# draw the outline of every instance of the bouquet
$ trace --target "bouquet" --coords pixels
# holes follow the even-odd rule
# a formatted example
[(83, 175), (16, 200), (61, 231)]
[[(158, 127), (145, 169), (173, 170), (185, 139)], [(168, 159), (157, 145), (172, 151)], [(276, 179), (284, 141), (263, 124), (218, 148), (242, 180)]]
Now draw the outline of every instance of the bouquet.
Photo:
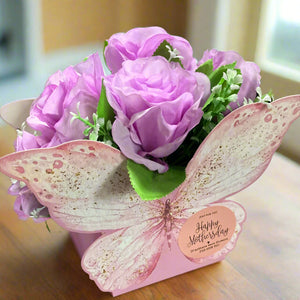
[[(24, 220), (31, 216), (38, 223), (51, 218), (68, 231), (82, 233), (105, 233), (86, 250), (82, 260), (82, 267), (103, 291), (127, 290), (134, 285), (144, 284), (153, 272), (166, 251), (173, 249), (194, 265), (190, 269), (220, 260), (233, 249), (245, 218), (245, 212), (239, 204), (225, 199), (246, 187), (258, 178), (266, 168), (289, 126), (300, 114), (300, 96), (289, 96), (275, 101), (271, 92), (263, 95), (260, 88), (260, 70), (255, 63), (246, 61), (236, 52), (230, 51), (206, 50), (199, 61), (194, 58), (192, 48), (186, 39), (166, 33), (164, 29), (157, 27), (131, 29), (126, 33), (113, 34), (104, 44), (104, 64), (96, 52), (78, 64), (57, 72), (49, 78), (41, 95), (32, 102), (15, 102), (14, 108), (30, 105), (30, 113), (22, 127), (17, 129), (18, 134), (15, 144), (16, 152), (0, 159), (0, 171), (14, 179), (8, 193), (17, 196), (14, 208), (19, 217)], [(5, 112), (12, 108), (10, 103), (2, 112), (2, 117), (9, 122)], [(204, 243), (214, 242), (214, 247), (200, 246)], [(199, 223), (199, 218), (208, 217), (207, 221)]]

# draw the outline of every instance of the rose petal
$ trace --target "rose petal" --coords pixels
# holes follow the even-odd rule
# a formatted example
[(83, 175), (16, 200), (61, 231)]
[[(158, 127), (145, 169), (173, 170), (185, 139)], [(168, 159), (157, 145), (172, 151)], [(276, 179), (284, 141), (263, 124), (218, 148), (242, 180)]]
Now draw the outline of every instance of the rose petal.
[(159, 162), (148, 159), (141, 156), (137, 153), (142, 149), (139, 146), (133, 143), (130, 137), (130, 133), (128, 129), (117, 119), (113, 124), (112, 129), (112, 134), (114, 138), (114, 140), (118, 145), (122, 145), (120, 147), (121, 152), (127, 157), (139, 164), (143, 164), (149, 169), (155, 171), (156, 169), (159, 173), (163, 173), (168, 170), (168, 166), (166, 166), (163, 162)]
[(122, 68), (122, 63), (127, 60), (133, 60), (145, 57), (151, 57), (162, 42), (166, 40), (175, 48), (179, 51), (181, 56), (183, 56), (182, 63), (187, 70), (195, 70), (196, 66), (196, 60), (193, 56), (193, 51), (189, 42), (181, 37), (170, 35), (163, 29), (159, 27), (146, 27), (144, 28), (135, 28), (125, 33), (118, 33), (113, 35), (109, 38), (107, 47), (105, 49), (104, 55), (106, 59), (107, 65), (110, 70), (115, 73)]

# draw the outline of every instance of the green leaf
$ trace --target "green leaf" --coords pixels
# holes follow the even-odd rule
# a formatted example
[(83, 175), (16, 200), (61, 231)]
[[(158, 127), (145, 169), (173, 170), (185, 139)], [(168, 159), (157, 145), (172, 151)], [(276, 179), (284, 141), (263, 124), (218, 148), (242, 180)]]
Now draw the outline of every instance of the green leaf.
[(93, 131), (93, 133), (92, 131), (90, 135), (89, 136), (89, 140), (96, 141), (97, 141), (98, 137), (98, 134), (97, 133)]
[(217, 121), (218, 123), (221, 122), (221, 121), (224, 117), (225, 116), (221, 113), (217, 115)]
[(156, 171), (152, 171), (143, 165), (135, 163), (134, 161), (128, 159), (127, 163), (127, 167), (131, 183), (133, 187), (138, 194), (142, 200), (152, 200), (159, 199), (165, 196), (171, 192), (179, 186), (185, 179), (185, 167), (170, 166), (168, 171), (161, 174)]
[(164, 57), (168, 60), (170, 58), (170, 54), (169, 51), (166, 46), (168, 45), (172, 50), (173, 48), (165, 39), (158, 47), (153, 54), (153, 56), (160, 56)]
[(219, 102), (215, 104), (214, 113), (214, 114), (218, 114), (224, 112), (226, 110), (226, 106), (224, 106), (222, 102)]
[(236, 62), (234, 62), (234, 63), (222, 66), (215, 70), (208, 76), (210, 80), (211, 84), (211, 88), (212, 88), (218, 84), (222, 78), (223, 77), (223, 73), (227, 71), (229, 69), (234, 69)]
[[(171, 44), (164, 40), (158, 47), (153, 54), (153, 56), (161, 56), (167, 59), (168, 61), (170, 58), (170, 53), (167, 47), (165, 46), (169, 46), (172, 52), (174, 49)], [(174, 62), (178, 62), (183, 69), (183, 66), (181, 60), (178, 58), (172, 58), (171, 61)]]
[(213, 61), (214, 60), (210, 59), (208, 60), (201, 65), (196, 69), (196, 72), (200, 72), (208, 76), (213, 72)]
[(103, 54), (105, 50), (108, 45), (108, 41), (106, 40), (104, 41)]
[(86, 128), (84, 131), (84, 135), (87, 136), (88, 136), (92, 128), (90, 127)]
[(202, 108), (203, 111), (205, 111), (208, 106), (212, 103), (215, 98), (213, 97), (215, 97), (213, 93), (212, 92)]
[(50, 234), (51, 232), (50, 228), (47, 222), (47, 220), (45, 221), (46, 229), (47, 229)]
[(206, 112), (204, 113), (202, 118), (205, 120), (210, 121), (211, 120), (213, 116), (213, 112), (211, 111)]
[(114, 115), (115, 117), (114, 111), (108, 102), (106, 95), (106, 89), (102, 79), (102, 87), (100, 96), (98, 104), (97, 111), (98, 118), (103, 118), (105, 122), (105, 123), (110, 120), (112, 122), (114, 119)]
[(106, 58), (104, 54), (105, 54), (105, 50), (108, 45), (108, 41), (106, 39), (104, 42), (103, 49), (103, 53), (102, 54), (105, 66), (107, 67), (107, 65)]
[(203, 129), (208, 133), (210, 133), (215, 126), (217, 125), (212, 122), (208, 122), (203, 125)]

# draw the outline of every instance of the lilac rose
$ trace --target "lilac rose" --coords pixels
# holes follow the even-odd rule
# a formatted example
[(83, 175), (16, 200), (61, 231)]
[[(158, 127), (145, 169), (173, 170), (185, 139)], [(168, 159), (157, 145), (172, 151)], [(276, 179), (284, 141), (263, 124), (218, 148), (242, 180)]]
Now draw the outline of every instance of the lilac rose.
[(108, 39), (104, 54), (108, 68), (114, 73), (118, 71), (122, 67), (122, 63), (127, 60), (134, 60), (138, 58), (151, 57), (162, 42), (166, 40), (173, 48), (177, 50), (182, 57), (181, 61), (185, 69), (190, 70), (195, 70), (196, 64), (196, 60), (193, 56), (193, 51), (191, 46), (188, 41), (181, 37), (170, 35), (163, 28), (157, 27), (146, 27), (144, 28), (135, 28), (125, 33), (118, 33), (113, 35)]
[(29, 190), (27, 186), (25, 186), (20, 182), (16, 182), (9, 188), (8, 192), (10, 195), (17, 196), (14, 205), (14, 210), (18, 216), (21, 220), (25, 220), (32, 216), (35, 222), (43, 222), (49, 218), (49, 213), (47, 208), (39, 203), (33, 193)]
[[(14, 205), (14, 209), (16, 213), (21, 220), (25, 220), (29, 217), (33, 217), (35, 222), (43, 222), (49, 218), (49, 214), (48, 209), (39, 203), (33, 193), (29, 190), (27, 186), (21, 182), (17, 181), (18, 182), (13, 183), (9, 189), (8, 192), (10, 195), (17, 196)], [(37, 142), (37, 137), (34, 135), (25, 131), (18, 131), (18, 135), (14, 145), (17, 152), (30, 149), (40, 148), (40, 146)]]
[(31, 149), (41, 148), (37, 141), (37, 137), (34, 135), (25, 131), (18, 131), (18, 135), (16, 140), (15, 141), (14, 146), (16, 151), (21, 151)]
[[(48, 79), (44, 90), (40, 96), (34, 102), (31, 108), (30, 115), (27, 119), (27, 123), (33, 129), (39, 132), (37, 136), (25, 131), (19, 133), (15, 143), (15, 147), (16, 151), (26, 150), (36, 148), (55, 146), (67, 141), (84, 138), (83, 132), (86, 126), (80, 121), (75, 119), (71, 124), (72, 115), (69, 112), (77, 113), (77, 108), (83, 118), (87, 117), (92, 121), (92, 114), (96, 111), (101, 91), (103, 72), (102, 65), (98, 54), (93, 54), (87, 58), (84, 62), (80, 63), (73, 67), (71, 66), (62, 71), (58, 71)], [(47, 209), (42, 206), (30, 190), (20, 182), (16, 182), (9, 188), (9, 193), (17, 196), (14, 207), (15, 211), (22, 220), (32, 216), (36, 222), (44, 221), (49, 214)]]
[(30, 127), (40, 133), (36, 140), (41, 147), (49, 147), (58, 145), (71, 140), (84, 138), (84, 131), (85, 127), (84, 123), (79, 120), (74, 120), (71, 125), (72, 116), (71, 112), (77, 113), (77, 109), (83, 118), (87, 117), (92, 121), (92, 114), (96, 111), (101, 91), (102, 79), (104, 75), (102, 66), (99, 55), (95, 53), (87, 58), (84, 62), (80, 63), (73, 67), (71, 66), (62, 71), (58, 71), (49, 78), (47, 82), (44, 90), (40, 96), (33, 103), (27, 122)]
[(141, 58), (133, 61), (129, 60), (125, 61), (122, 68), (116, 73), (105, 78), (104, 83), (107, 89), (107, 97), (110, 104), (115, 111), (116, 119), (112, 128), (112, 136), (124, 155), (139, 164), (143, 164), (151, 170), (156, 170), (160, 173), (167, 172), (168, 166), (161, 160), (175, 151), (183, 141), (190, 130), (199, 123), (203, 113), (201, 109), (210, 94), (210, 80), (203, 74), (185, 70), (177, 63), (169, 63), (164, 57), (156, 56), (148, 58)]
[(229, 103), (233, 110), (243, 104), (244, 98), (250, 99), (254, 100), (256, 96), (256, 88), (260, 86), (260, 79), (261, 79), (259, 67), (253, 62), (246, 61), (237, 53), (233, 51), (219, 51), (215, 49), (204, 51), (203, 56), (199, 62), (199, 66), (208, 60), (212, 58), (213, 64), (213, 68), (214, 70), (223, 65), (232, 64), (230, 63), (236, 62), (236, 68), (240, 69), (242, 74), (243, 80), (241, 87), (238, 93), (238, 97), (236, 102)]

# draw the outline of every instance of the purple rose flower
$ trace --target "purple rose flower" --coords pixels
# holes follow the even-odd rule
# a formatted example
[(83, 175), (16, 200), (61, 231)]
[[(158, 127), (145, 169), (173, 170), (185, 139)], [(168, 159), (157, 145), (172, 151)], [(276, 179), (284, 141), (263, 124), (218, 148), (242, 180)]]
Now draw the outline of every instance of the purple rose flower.
[(151, 57), (160, 44), (165, 40), (172, 45), (173, 48), (178, 50), (180, 56), (182, 56), (181, 62), (186, 70), (195, 70), (196, 65), (196, 61), (194, 57), (192, 48), (188, 41), (181, 37), (170, 35), (163, 28), (157, 27), (146, 27), (144, 28), (135, 28), (125, 33), (118, 33), (113, 35), (109, 38), (107, 48), (106, 46), (104, 54), (108, 68), (114, 73), (118, 71), (122, 67), (122, 63), (127, 60), (134, 60), (138, 58)]
[(18, 216), (21, 220), (25, 220), (32, 216), (35, 222), (42, 222), (46, 221), (49, 217), (49, 213), (47, 207), (45, 207), (39, 203), (33, 193), (26, 186), (22, 186), (21, 182), (16, 182), (9, 188), (8, 192), (10, 195), (17, 196), (14, 205), (14, 210)]
[[(14, 209), (18, 216), (21, 220), (25, 220), (32, 216), (35, 222), (43, 222), (49, 218), (49, 214), (48, 209), (39, 203), (33, 193), (21, 182), (17, 181), (18, 182), (13, 183), (9, 189), (8, 192), (10, 195), (17, 196), (14, 205)], [(37, 142), (37, 138), (36, 136), (25, 131), (19, 131), (17, 138), (15, 142), (15, 147), (16, 151), (21, 151), (31, 149), (40, 148), (40, 146)]]
[(31, 109), (30, 116), (26, 119), (29, 126), (40, 133), (36, 140), (41, 147), (49, 147), (58, 145), (71, 140), (84, 138), (83, 132), (85, 128), (84, 123), (79, 120), (75, 120), (71, 125), (72, 116), (70, 112), (76, 113), (78, 108), (82, 118), (88, 117), (92, 121), (92, 114), (96, 111), (101, 91), (103, 72), (102, 65), (99, 57), (96, 53), (88, 57), (85, 62), (80, 63), (73, 67), (71, 66), (62, 71), (58, 71), (48, 79), (44, 90), (40, 96), (34, 102)]
[[(93, 54), (85, 61), (76, 65), (75, 67), (68, 67), (63, 71), (59, 71), (50, 77), (47, 82), (44, 91), (33, 103), (27, 122), (33, 130), (39, 131), (39, 135), (36, 136), (25, 131), (20, 132), (15, 142), (16, 151), (45, 147), (51, 147), (71, 140), (84, 138), (83, 132), (86, 126), (80, 121), (75, 119), (71, 125), (72, 116), (70, 112), (77, 112), (77, 106), (80, 102), (79, 110), (82, 117), (89, 117), (92, 121), (92, 114), (96, 111), (100, 95), (102, 83), (103, 71), (100, 59), (98, 54)], [(14, 208), (20, 219), (26, 219), (32, 216), (36, 222), (42, 222), (49, 216), (48, 209), (40, 204), (32, 192), (20, 182), (16, 182), (9, 189), (9, 194), (17, 196), (15, 203)]]
[(134, 61), (127, 60), (123, 63), (123, 67), (115, 74), (108, 76), (104, 82), (107, 89), (107, 97), (109, 102), (116, 114), (116, 119), (113, 124), (112, 131), (113, 138), (125, 156), (140, 164), (144, 164), (151, 170), (156, 170), (161, 173), (167, 171), (168, 167), (161, 159), (169, 155), (177, 149), (183, 141), (190, 130), (199, 123), (203, 113), (201, 109), (209, 95), (210, 87), (209, 79), (203, 74), (185, 70), (177, 63), (169, 63), (164, 57), (156, 56), (147, 58), (141, 58)]
[(216, 69), (220, 66), (230, 64), (236, 61), (236, 68), (240, 69), (242, 74), (243, 80), (241, 87), (238, 93), (238, 98), (236, 102), (229, 103), (233, 110), (243, 104), (244, 98), (250, 99), (254, 100), (256, 96), (256, 89), (260, 84), (260, 79), (261, 79), (259, 67), (253, 62), (244, 61), (244, 59), (237, 53), (233, 51), (219, 51), (215, 49), (204, 51), (203, 56), (199, 62), (199, 65), (203, 64), (206, 60), (213, 59), (213, 68)]
[(20, 132), (19, 131), (18, 134), (17, 139), (16, 139), (14, 144), (16, 152), (17, 151), (21, 151), (31, 149), (41, 148), (37, 141), (37, 137), (34, 135), (25, 131)]

